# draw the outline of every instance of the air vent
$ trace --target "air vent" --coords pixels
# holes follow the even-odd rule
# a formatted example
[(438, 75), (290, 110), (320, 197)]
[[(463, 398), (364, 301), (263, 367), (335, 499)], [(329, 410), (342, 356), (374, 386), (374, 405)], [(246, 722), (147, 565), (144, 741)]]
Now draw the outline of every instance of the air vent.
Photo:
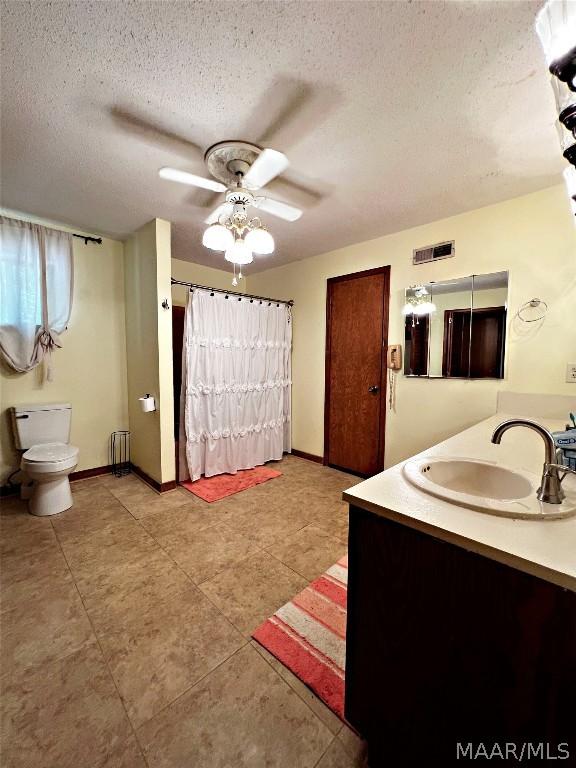
[(449, 241), (413, 250), (413, 264), (417, 265), (455, 256), (455, 248), (454, 241)]

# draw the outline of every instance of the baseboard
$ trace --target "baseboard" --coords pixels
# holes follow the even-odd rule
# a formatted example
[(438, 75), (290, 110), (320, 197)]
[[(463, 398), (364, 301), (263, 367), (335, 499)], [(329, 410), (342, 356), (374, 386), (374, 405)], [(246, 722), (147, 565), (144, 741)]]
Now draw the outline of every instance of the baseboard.
[(291, 450), (292, 455), (317, 463), (323, 464), (323, 457), (322, 457), (302, 451), (295, 449)]
[(171, 481), (163, 483), (160, 483), (152, 478), (139, 467), (131, 463), (131, 470), (155, 490), (159, 493), (164, 493), (175, 489), (177, 485), (176, 481)]
[[(172, 481), (161, 484), (149, 476), (145, 472), (135, 465), (131, 463), (131, 470), (156, 491), (162, 493), (173, 490), (177, 487), (176, 481)], [(112, 465), (106, 465), (87, 469), (74, 472), (69, 475), (69, 480), (73, 482), (112, 473)], [(18, 494), (20, 489), (20, 485), (14, 486), (5, 485), (0, 487), (0, 497), (6, 497)]]
[(112, 473), (112, 465), (103, 466), (91, 468), (74, 472), (69, 475), (69, 480), (72, 481), (82, 480), (103, 475)]

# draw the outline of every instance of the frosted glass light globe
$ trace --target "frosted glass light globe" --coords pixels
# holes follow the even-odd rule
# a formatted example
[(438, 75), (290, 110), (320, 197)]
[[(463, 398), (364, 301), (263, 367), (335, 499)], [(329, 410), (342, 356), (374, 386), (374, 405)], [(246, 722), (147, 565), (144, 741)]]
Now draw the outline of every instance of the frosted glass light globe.
[(570, 0), (549, 0), (536, 17), (536, 30), (544, 50), (547, 63), (550, 64), (568, 53), (575, 46), (576, 12), (576, 5)]
[(246, 234), (245, 241), (247, 246), (254, 252), (258, 254), (265, 255), (273, 253), (275, 245), (272, 235), (266, 230), (260, 227), (251, 230)]
[(204, 232), (202, 241), (204, 246), (212, 250), (221, 251), (225, 251), (234, 245), (234, 236), (231, 231), (224, 226), (218, 223), (216, 223), (209, 226)]
[(253, 260), (253, 256), (252, 252), (244, 240), (240, 239), (237, 239), (230, 248), (227, 249), (225, 253), (225, 259), (232, 263), (239, 265), (243, 265), (251, 263)]

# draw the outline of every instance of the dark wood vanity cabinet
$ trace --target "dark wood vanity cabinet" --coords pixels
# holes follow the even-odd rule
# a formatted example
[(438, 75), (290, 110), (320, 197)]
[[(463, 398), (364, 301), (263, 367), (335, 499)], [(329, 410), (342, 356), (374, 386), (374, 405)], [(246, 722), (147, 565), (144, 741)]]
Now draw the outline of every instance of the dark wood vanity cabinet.
[[(484, 745), (488, 753), (497, 745), (515, 744), (518, 757), (523, 744), (532, 743), (532, 754), (563, 758), (550, 761), (557, 765), (576, 765), (576, 593), (380, 516), (352, 506), (350, 510), (348, 607), (345, 716), (368, 742), (370, 768), (401, 768), (405, 766), (452, 766), (470, 762), (457, 751)], [(510, 760), (495, 759), (496, 764), (522, 765), (510, 752)], [(533, 757), (527, 764), (539, 764)]]

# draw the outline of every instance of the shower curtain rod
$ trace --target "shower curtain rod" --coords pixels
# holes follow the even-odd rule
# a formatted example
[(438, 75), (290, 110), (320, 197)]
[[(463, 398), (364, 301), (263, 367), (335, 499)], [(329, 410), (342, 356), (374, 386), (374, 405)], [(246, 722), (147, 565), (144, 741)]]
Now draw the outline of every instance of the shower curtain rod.
[(248, 298), (254, 300), (266, 301), (271, 303), (284, 304), (289, 306), (293, 306), (294, 302), (293, 300), (283, 300), (266, 297), (233, 291), (215, 288), (171, 278), (171, 285), (180, 285), (189, 287), (190, 289), (195, 288), (203, 289), (209, 291), (223, 293), (227, 295), (236, 296), (243, 298)]
[(100, 237), (96, 237), (84, 235), (82, 234), (72, 233), (72, 236), (84, 240), (86, 246), (89, 242), (93, 242), (97, 244), (102, 244), (102, 238)]

